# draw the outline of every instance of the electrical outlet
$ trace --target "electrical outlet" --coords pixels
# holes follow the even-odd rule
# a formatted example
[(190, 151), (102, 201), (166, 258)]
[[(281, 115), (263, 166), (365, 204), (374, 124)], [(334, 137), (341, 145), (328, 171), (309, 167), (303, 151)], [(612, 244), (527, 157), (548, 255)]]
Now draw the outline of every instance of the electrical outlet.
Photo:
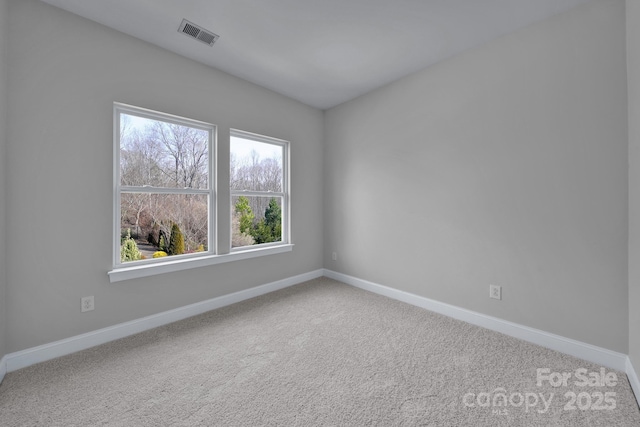
[(338, 257), (337, 252), (333, 252), (332, 255), (332, 259), (333, 261), (337, 261)]
[(490, 285), (490, 298), (501, 300), (501, 286), (494, 285)]
[(81, 312), (85, 312), (94, 310), (94, 296), (87, 296), (89, 297), (85, 297), (81, 298)]

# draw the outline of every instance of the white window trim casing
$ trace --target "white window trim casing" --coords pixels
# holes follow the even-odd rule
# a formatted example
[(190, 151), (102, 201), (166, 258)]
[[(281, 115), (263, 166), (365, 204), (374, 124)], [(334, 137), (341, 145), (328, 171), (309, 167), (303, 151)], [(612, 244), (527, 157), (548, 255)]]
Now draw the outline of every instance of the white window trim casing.
[(231, 253), (237, 253), (249, 250), (249, 251), (261, 248), (277, 247), (291, 245), (290, 212), (290, 143), (289, 141), (231, 128), (230, 131), (230, 137), (237, 137), (279, 146), (282, 147), (283, 155), (283, 173), (282, 192), (248, 191), (234, 190), (230, 190), (230, 204), (233, 209), (232, 198), (235, 196), (282, 197), (282, 239), (280, 242), (266, 243), (257, 245), (243, 246), (234, 248), (230, 248)]
[[(294, 245), (290, 241), (289, 164), (289, 142), (242, 131), (231, 130), (237, 134), (272, 143), (276, 142), (283, 145), (283, 185), (284, 193), (272, 194), (283, 198), (283, 203), (286, 207), (283, 211), (283, 240), (279, 242), (235, 248), (224, 248), (231, 252), (220, 254), (216, 233), (217, 225), (217, 193), (216, 189), (217, 143), (217, 126), (212, 124), (120, 103), (114, 103), (113, 118), (114, 127), (113, 196), (113, 224), (112, 228), (113, 250), (112, 270), (108, 271), (110, 283), (213, 265), (292, 251)], [(207, 190), (188, 190), (189, 193), (207, 194), (209, 199), (208, 251), (195, 254), (188, 254), (158, 259), (143, 260), (132, 263), (120, 263), (120, 196), (121, 192), (120, 177), (120, 143), (118, 139), (120, 130), (120, 113), (129, 114), (202, 129), (210, 132), (209, 161), (209, 181)], [(167, 193), (181, 193), (183, 190), (171, 190)], [(153, 191), (165, 192), (165, 190), (155, 189)]]

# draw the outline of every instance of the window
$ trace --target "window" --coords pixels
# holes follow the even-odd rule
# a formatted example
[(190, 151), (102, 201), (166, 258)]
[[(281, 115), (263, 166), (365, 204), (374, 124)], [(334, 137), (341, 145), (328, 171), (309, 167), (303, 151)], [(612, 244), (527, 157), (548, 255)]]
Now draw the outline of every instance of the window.
[[(291, 251), (289, 227), (289, 142), (231, 129), (230, 147), (231, 151), (230, 200), (223, 203), (216, 199), (216, 126), (198, 121), (114, 102), (114, 181), (113, 268), (108, 274), (112, 282)], [(228, 236), (233, 235), (231, 245), (220, 245), (216, 236)], [(226, 177), (219, 177), (223, 182), (217, 185), (227, 185)], [(224, 213), (216, 210), (221, 205), (225, 206)]]
[(269, 245), (287, 243), (289, 239), (288, 226), (288, 154), (289, 144), (285, 141), (231, 129), (230, 149), (231, 226), (233, 250), (254, 245)]
[(212, 254), (215, 246), (213, 233), (215, 196), (214, 191), (214, 160), (212, 156), (216, 127), (209, 124), (120, 104), (115, 104), (115, 222), (114, 267), (135, 263), (150, 264), (166, 261), (167, 257), (194, 257)]

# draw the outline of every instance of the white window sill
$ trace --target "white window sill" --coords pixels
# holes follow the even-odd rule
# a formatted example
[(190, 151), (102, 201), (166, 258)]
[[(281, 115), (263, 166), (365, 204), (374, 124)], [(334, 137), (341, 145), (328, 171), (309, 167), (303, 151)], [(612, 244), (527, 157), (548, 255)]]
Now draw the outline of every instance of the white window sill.
[(292, 251), (294, 244), (283, 244), (283, 245), (255, 248), (232, 252), (227, 254), (207, 256), (174, 260), (170, 260), (161, 263), (137, 265), (118, 268), (108, 272), (109, 278), (111, 283), (116, 282), (166, 273), (230, 262)]

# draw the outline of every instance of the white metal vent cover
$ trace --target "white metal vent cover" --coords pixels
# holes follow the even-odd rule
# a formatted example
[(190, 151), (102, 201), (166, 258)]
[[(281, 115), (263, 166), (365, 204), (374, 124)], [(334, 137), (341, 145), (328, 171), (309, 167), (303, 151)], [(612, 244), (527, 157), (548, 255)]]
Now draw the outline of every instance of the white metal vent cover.
[(218, 35), (203, 28), (185, 19), (183, 19), (177, 32), (179, 32), (211, 46), (214, 44), (219, 37)]

